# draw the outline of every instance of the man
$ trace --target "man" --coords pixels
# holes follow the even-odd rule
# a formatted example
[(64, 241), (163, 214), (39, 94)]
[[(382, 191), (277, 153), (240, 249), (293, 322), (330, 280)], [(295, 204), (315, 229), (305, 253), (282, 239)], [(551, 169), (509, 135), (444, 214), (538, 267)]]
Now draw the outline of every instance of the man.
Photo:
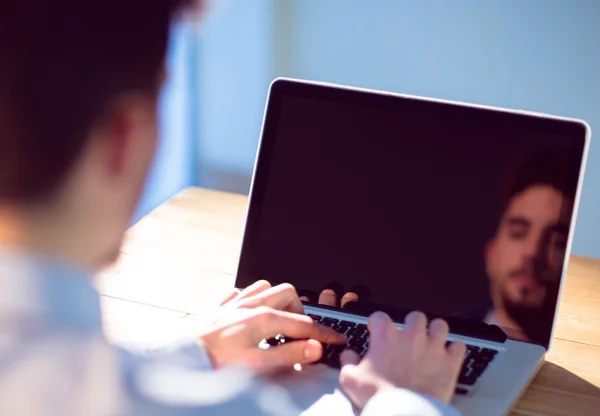
[(495, 236), (485, 246), (486, 271), (490, 279), (490, 293), (494, 307), (485, 315), (485, 321), (505, 328), (511, 337), (522, 341), (546, 342), (551, 330), (555, 306), (557, 299), (576, 190), (579, 164), (567, 150), (549, 150), (534, 155), (516, 168), (506, 187), (502, 212)]
[[(157, 145), (157, 99), (164, 76), (163, 65), (170, 22), (188, 3), (176, 0), (34, 0), (0, 3), (0, 415), (81, 415), (296, 414), (298, 410), (285, 392), (261, 376), (320, 360), (323, 343), (344, 343), (344, 337), (302, 315), (302, 305), (294, 288), (288, 285), (273, 287), (263, 280), (227, 298), (213, 321), (188, 345), (142, 356), (114, 349), (103, 338), (98, 295), (91, 284), (92, 273), (115, 259), (141, 191)], [(362, 361), (350, 351), (344, 352), (340, 383), (348, 399), (366, 415), (455, 415), (449, 404), (466, 346), (458, 342), (445, 349), (448, 327), (444, 321), (434, 320), (426, 333), (426, 318), (418, 312), (408, 316), (406, 330), (399, 332), (384, 313), (370, 317), (371, 349)], [(261, 340), (282, 333), (298, 340), (264, 351), (256, 348)], [(330, 400), (328, 409), (339, 413), (350, 412), (343, 395)]]

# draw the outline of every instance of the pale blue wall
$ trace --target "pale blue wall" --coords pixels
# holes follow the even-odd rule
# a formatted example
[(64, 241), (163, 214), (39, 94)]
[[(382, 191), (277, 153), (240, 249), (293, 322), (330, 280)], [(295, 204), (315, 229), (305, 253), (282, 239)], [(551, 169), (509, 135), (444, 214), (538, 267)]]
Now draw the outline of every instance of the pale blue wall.
[(184, 26), (175, 28), (170, 44), (167, 62), (168, 66), (168, 80), (162, 92), (159, 114), (160, 124), (159, 142), (156, 157), (142, 197), (134, 216), (135, 222), (182, 189), (196, 183), (196, 162), (197, 132), (193, 130), (194, 110), (197, 104), (192, 88), (195, 76), (194, 57), (194, 37), (189, 28)]
[[(377, 0), (368, 2), (359, 0), (303, 0), (293, 2), (291, 33), (293, 58), (288, 75), (421, 95), (538, 111), (587, 119), (595, 131), (600, 131), (600, 0), (557, 1), (539, 0), (480, 1), (476, 0), (442, 1)], [(600, 258), (600, 147), (592, 144), (574, 246), (576, 253)]]
[(237, 173), (248, 174), (253, 170), (254, 161), (268, 87), (272, 78), (271, 70), (272, 58), (270, 43), (273, 36), (272, 25), (272, 16), (273, 0), (231, 1), (223, 2), (212, 2), (216, 5), (208, 17), (200, 33), (200, 75), (198, 85), (198, 93), (202, 98), (202, 102), (198, 110), (200, 139), (198, 151), (200, 164)]

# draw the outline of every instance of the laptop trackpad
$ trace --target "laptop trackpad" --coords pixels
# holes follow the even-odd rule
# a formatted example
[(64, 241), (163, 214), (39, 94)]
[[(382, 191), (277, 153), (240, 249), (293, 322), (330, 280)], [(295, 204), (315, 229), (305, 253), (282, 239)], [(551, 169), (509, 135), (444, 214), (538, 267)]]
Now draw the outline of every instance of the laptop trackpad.
[(358, 414), (353, 408), (352, 404), (341, 391), (339, 385), (339, 371), (328, 367), (324, 365), (315, 365), (303, 366), (301, 371), (293, 371), (271, 377), (271, 381), (286, 389), (294, 403), (307, 415), (316, 414), (322, 415), (324, 411), (335, 409), (336, 413), (345, 414), (351, 412)]

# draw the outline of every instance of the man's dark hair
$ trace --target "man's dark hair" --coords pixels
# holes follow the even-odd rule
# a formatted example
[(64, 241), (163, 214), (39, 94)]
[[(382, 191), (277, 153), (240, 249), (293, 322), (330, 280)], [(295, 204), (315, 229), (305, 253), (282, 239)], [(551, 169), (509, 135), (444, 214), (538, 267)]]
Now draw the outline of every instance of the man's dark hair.
[(126, 92), (157, 93), (168, 42), (170, 21), (186, 2), (178, 0), (20, 0), (0, 2), (0, 202), (29, 203), (49, 195), (61, 185), (80, 155), (92, 128), (100, 121), (115, 98)]
[(568, 149), (550, 149), (533, 154), (519, 163), (512, 171), (506, 183), (503, 196), (502, 213), (505, 212), (513, 198), (517, 195), (531, 187), (538, 185), (544, 185), (552, 187), (560, 192), (566, 197), (574, 201), (576, 195), (578, 179), (580, 170), (581, 153)]

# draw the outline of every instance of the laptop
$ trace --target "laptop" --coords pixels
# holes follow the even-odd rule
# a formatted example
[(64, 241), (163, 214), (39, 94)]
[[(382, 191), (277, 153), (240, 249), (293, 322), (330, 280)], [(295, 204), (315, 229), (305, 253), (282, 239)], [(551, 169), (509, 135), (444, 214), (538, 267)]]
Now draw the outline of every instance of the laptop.
[[(348, 347), (364, 355), (368, 348), (367, 316), (378, 309), (387, 312), (401, 330), (406, 314), (417, 309), (431, 318), (446, 318), (452, 330), (448, 342), (459, 340), (469, 345), (452, 403), (466, 415), (506, 415), (538, 371), (551, 344), (560, 294), (569, 258), (591, 131), (584, 121), (515, 110), (502, 109), (315, 82), (279, 78), (270, 85), (251, 191), (236, 284), (241, 289), (260, 279), (293, 284), (304, 301), (306, 315), (349, 336)], [(311, 410), (331, 394), (339, 394), (339, 348), (325, 346), (322, 362), (277, 378), (302, 408)], [(324, 290), (334, 291), (339, 299), (352, 292), (354, 302), (318, 304)], [(277, 348), (277, 340), (268, 340), (268, 348)]]

